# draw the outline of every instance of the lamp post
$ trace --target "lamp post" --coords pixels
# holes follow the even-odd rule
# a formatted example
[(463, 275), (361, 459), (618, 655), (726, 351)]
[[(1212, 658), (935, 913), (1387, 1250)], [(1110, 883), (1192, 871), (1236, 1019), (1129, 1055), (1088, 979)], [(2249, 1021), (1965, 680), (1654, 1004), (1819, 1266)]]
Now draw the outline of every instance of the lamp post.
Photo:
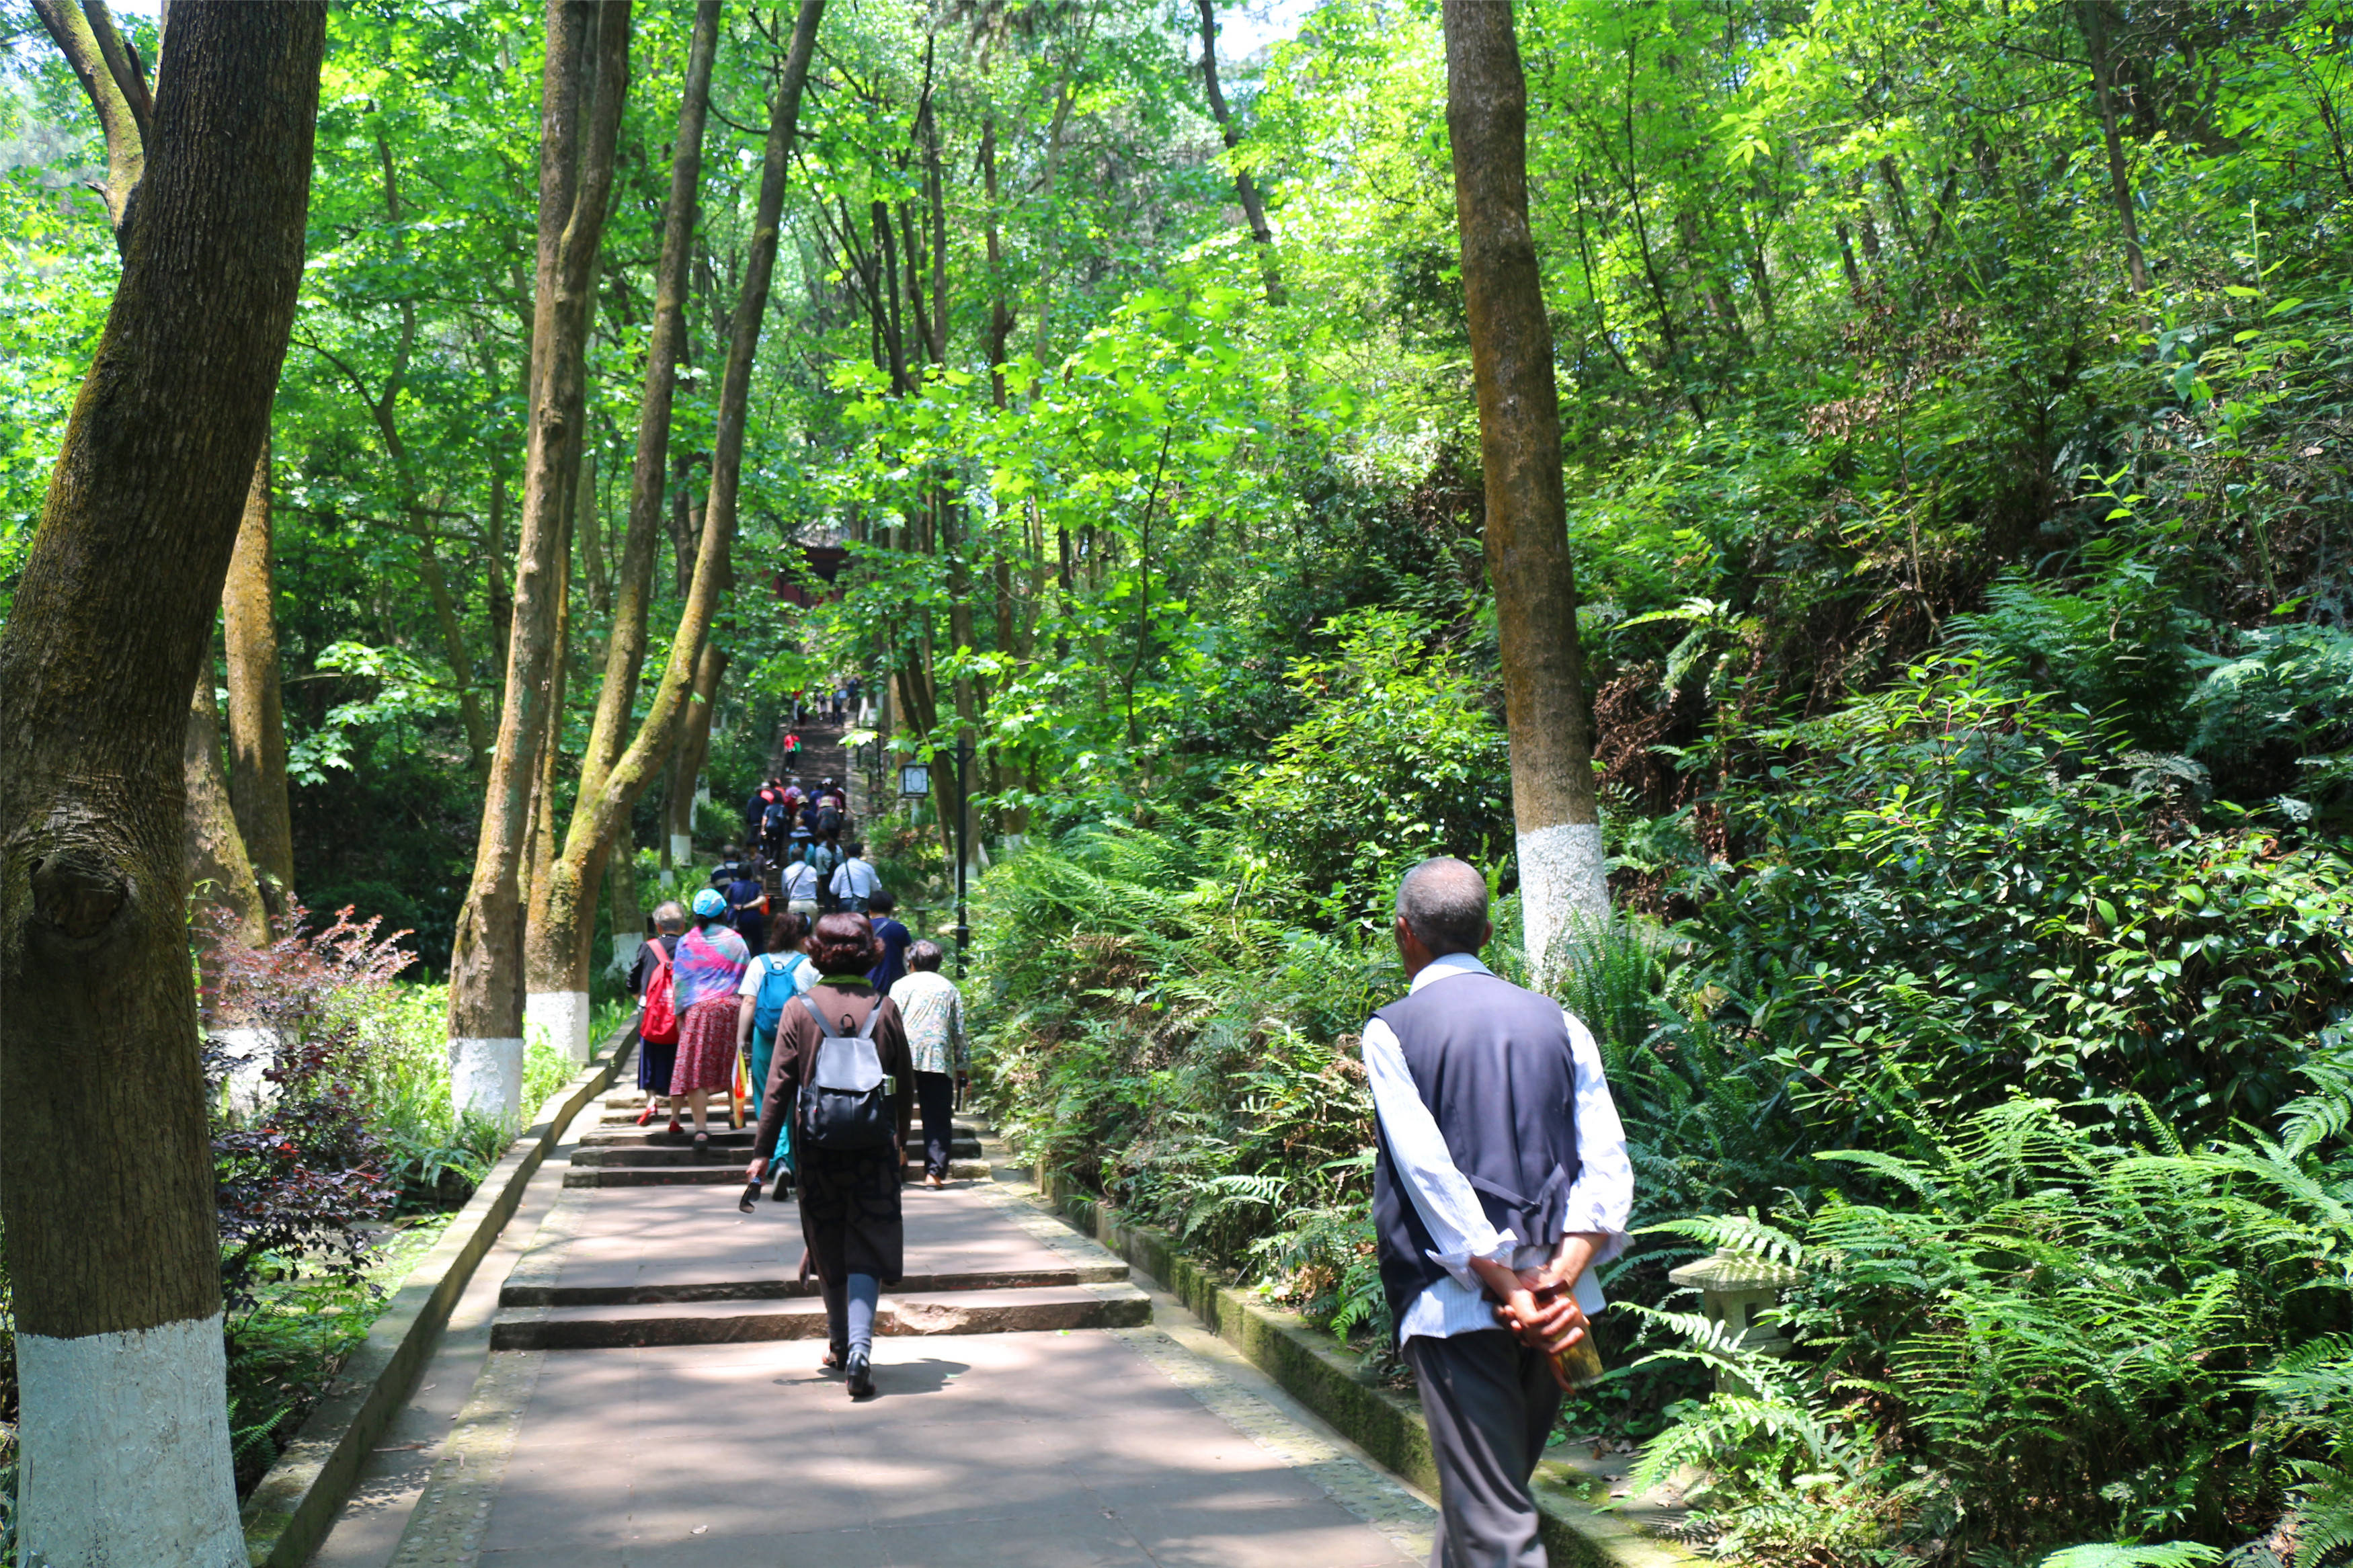
[(956, 772), (959, 815), (957, 826), (957, 863), (955, 873), (956, 921), (955, 931), (956, 944), (956, 976), (960, 981), (965, 976), (969, 942), (967, 883), (970, 851), (969, 778), (973, 750), (969, 735), (959, 734), (956, 748)]

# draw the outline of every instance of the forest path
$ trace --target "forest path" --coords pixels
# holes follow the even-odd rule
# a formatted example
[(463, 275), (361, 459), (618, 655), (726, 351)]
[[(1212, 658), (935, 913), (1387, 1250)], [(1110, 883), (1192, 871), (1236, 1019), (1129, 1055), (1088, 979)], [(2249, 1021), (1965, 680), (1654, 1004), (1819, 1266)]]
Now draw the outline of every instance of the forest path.
[(768, 1568), (780, 1564), (1170, 1568), (1366, 1568), (1425, 1560), (1434, 1518), (1427, 1501), (1377, 1468), (1212, 1338), (1173, 1299), (1139, 1288), (1118, 1258), (1048, 1213), (992, 1139), (977, 1138), (994, 1176), (906, 1193), (907, 1281), (882, 1297), (872, 1399), (854, 1403), (817, 1364), (825, 1344), (821, 1306), (797, 1279), (801, 1247), (794, 1205), (765, 1199), (740, 1214), (741, 1184), (609, 1181), (609, 1154), (637, 1162), (652, 1152), (633, 1124), (634, 1096), (616, 1094), (567, 1143), (575, 1164), (543, 1173), (557, 1186), (503, 1285), (480, 1372), (389, 1555), (323, 1551), (319, 1564)]

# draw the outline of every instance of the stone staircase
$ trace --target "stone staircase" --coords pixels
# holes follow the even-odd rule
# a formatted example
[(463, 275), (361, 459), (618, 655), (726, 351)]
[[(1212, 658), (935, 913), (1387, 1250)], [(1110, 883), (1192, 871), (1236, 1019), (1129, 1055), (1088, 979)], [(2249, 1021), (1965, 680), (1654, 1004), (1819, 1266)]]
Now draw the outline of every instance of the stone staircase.
[[(741, 1185), (754, 1135), (747, 1102), (745, 1128), (729, 1128), (723, 1105), (713, 1107), (709, 1144), (699, 1151), (692, 1145), (691, 1119), (681, 1134), (671, 1136), (661, 1110), (643, 1128), (635, 1123), (646, 1102), (642, 1093), (616, 1091), (604, 1098), (598, 1124), (581, 1134), (563, 1183), (567, 1187)], [(959, 1119), (951, 1145), (950, 1179), (987, 1180), (991, 1173), (977, 1124)], [(923, 1144), (919, 1122), (908, 1137), (909, 1182), (921, 1181)]]
[[(600, 1106), (600, 1121), (578, 1134), (561, 1194), (503, 1287), (491, 1346), (497, 1351), (572, 1351), (825, 1338), (827, 1322), (817, 1282), (801, 1278), (801, 1229), (796, 1205), (763, 1194), (749, 1215), (738, 1209), (752, 1131), (714, 1128), (706, 1151), (670, 1140), (661, 1124), (636, 1127), (641, 1096), (615, 1092)], [(981, 1125), (959, 1121), (950, 1184), (940, 1191), (911, 1186), (904, 1202), (906, 1278), (885, 1292), (876, 1317), (878, 1335), (945, 1335), (1138, 1327), (1150, 1322), (1150, 1299), (1131, 1284), (1126, 1263), (994, 1183), (992, 1163), (1006, 1152)]]
[[(796, 727), (781, 726), (773, 740), (769, 766), (772, 775), (800, 777), (812, 789), (826, 776), (848, 784), (851, 759), (840, 742), (846, 727), (814, 721)], [(796, 761), (787, 767), (782, 752), (782, 738), (787, 729), (800, 735), (803, 744)]]

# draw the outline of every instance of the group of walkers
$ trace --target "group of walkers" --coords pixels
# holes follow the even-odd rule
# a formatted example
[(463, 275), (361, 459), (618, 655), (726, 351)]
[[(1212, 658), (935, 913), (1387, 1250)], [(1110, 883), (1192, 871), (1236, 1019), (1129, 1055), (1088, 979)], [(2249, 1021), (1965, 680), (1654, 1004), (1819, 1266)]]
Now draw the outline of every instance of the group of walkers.
[(658, 908), (631, 979), (640, 1000), (638, 1082), (648, 1098), (640, 1126), (667, 1103), (670, 1136), (684, 1139), (681, 1105), (692, 1116), (692, 1144), (708, 1146), (711, 1097), (724, 1094), (740, 1122), (739, 1058), (748, 1068), (749, 1100), (756, 1129), (741, 1205), (748, 1213), (770, 1175), (776, 1203), (798, 1195), (806, 1254), (822, 1289), (829, 1323), (826, 1368), (844, 1372), (852, 1397), (870, 1395), (873, 1317), (880, 1289), (903, 1276), (901, 1194), (908, 1134), (919, 1105), (923, 1126), (924, 1184), (943, 1188), (950, 1173), (954, 1112), (969, 1065), (961, 994), (940, 972), (944, 952), (892, 917), (895, 902), (852, 847), (842, 868), (862, 867), (868, 890), (825, 911), (797, 900), (762, 916), (757, 956), (733, 894), (740, 882), (698, 890), (690, 908), (670, 901)]
[(795, 724), (814, 721), (842, 725), (857, 713), (863, 686), (858, 676), (839, 674), (814, 689), (803, 689), (791, 692)]
[(745, 846), (755, 847), (770, 862), (779, 864), (820, 847), (828, 847), (839, 864), (839, 840), (849, 829), (848, 794), (833, 777), (826, 777), (812, 790), (797, 776), (775, 776), (764, 781), (746, 801), (744, 813)]

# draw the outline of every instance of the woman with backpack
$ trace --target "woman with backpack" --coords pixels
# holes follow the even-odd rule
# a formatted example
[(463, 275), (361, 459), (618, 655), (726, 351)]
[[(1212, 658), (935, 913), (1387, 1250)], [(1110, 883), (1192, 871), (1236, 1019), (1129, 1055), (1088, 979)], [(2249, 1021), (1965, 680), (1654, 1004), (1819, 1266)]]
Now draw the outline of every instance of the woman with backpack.
[(713, 889), (697, 892), (691, 904), (698, 924), (679, 940), (671, 966), (680, 1033), (670, 1092), (686, 1097), (694, 1120), (694, 1143), (698, 1150), (708, 1146), (707, 1105), (712, 1090), (726, 1092), (733, 1104), (738, 1009), (736, 993), (751, 957), (748, 946), (728, 922), (728, 899)]
[[(762, 1113), (776, 1032), (786, 1003), (817, 984), (817, 971), (805, 953), (807, 924), (800, 914), (787, 911), (771, 918), (767, 951), (750, 963), (739, 986), (738, 1047), (746, 1057), (755, 1119)], [(793, 1162), (788, 1133), (778, 1147), (776, 1200), (783, 1201), (788, 1191)], [(744, 1207), (748, 1210), (751, 1193), (747, 1192)]]
[(913, 1104), (913, 1067), (898, 1008), (870, 984), (864, 973), (880, 956), (865, 915), (837, 912), (819, 919), (807, 952), (820, 977), (814, 988), (784, 1005), (746, 1181), (762, 1181), (778, 1147), (789, 1107), (804, 1241), (827, 1303), (829, 1347), (822, 1366), (844, 1371), (850, 1397), (865, 1398), (874, 1391), (870, 1359), (879, 1289), (902, 1278), (902, 1172)]
[(670, 1098), (679, 1037), (671, 971), (676, 949), (686, 924), (686, 910), (674, 901), (665, 901), (648, 915), (646, 939), (639, 948), (631, 971), (632, 990), (639, 997), (638, 1086), (648, 1097), (637, 1124), (646, 1126), (667, 1100), (670, 1111), (670, 1133), (681, 1133), (677, 1100)]

